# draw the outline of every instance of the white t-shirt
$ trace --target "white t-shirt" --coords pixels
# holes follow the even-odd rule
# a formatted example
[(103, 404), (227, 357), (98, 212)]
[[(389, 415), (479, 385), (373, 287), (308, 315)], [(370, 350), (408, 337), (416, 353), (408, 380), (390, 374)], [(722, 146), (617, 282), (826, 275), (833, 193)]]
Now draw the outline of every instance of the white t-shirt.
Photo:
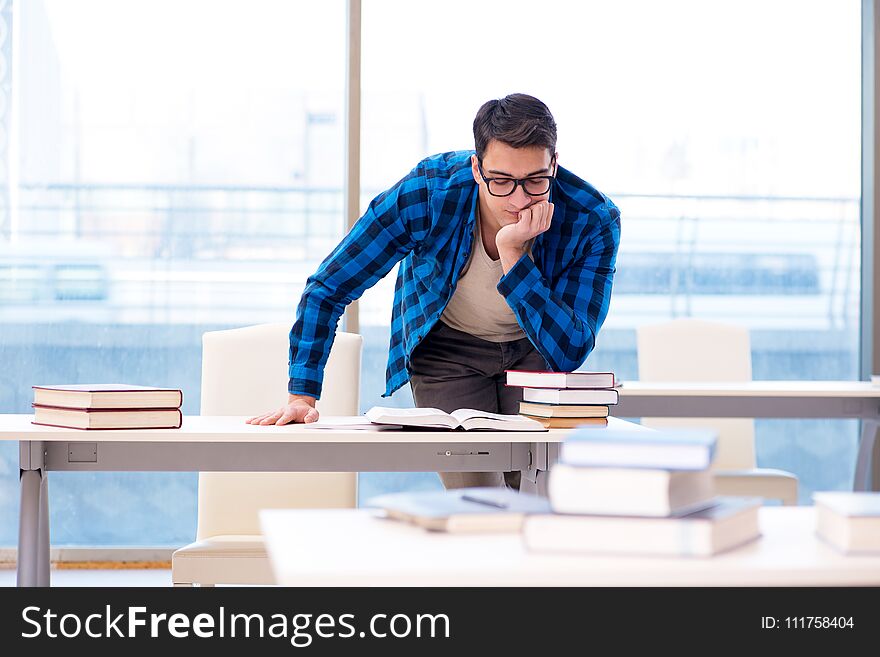
[(477, 207), (475, 226), (475, 235), (473, 251), (464, 275), (459, 279), (452, 297), (440, 318), (448, 326), (491, 342), (506, 342), (521, 339), (526, 336), (509, 305), (496, 288), (503, 274), (502, 264), (500, 260), (493, 260), (486, 251), (483, 243), (479, 211)]

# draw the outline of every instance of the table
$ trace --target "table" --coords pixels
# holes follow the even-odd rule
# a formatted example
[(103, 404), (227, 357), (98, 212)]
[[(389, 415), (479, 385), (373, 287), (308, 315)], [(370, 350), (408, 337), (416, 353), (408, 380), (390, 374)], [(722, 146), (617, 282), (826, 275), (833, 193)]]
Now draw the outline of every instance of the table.
[[(32, 425), (33, 415), (0, 415), (0, 440), (19, 440), (21, 497), (19, 518), (18, 579), (19, 586), (50, 585), (48, 471), (352, 471), (522, 471), (521, 489), (546, 494), (547, 472), (558, 457), (559, 443), (569, 431), (557, 429), (541, 432), (373, 431), (346, 429), (319, 429), (312, 425), (260, 426), (246, 424), (243, 416), (186, 416), (180, 429), (87, 431)], [(637, 427), (620, 419), (611, 418), (608, 428)], [(320, 424), (343, 423), (347, 418), (325, 417)]]
[(268, 510), (261, 512), (261, 525), (277, 583), (286, 586), (759, 586), (880, 585), (880, 555), (847, 556), (838, 552), (814, 535), (814, 507), (763, 507), (758, 511), (762, 537), (754, 542), (710, 558), (691, 558), (545, 554), (527, 552), (519, 534), (448, 534), (430, 531), (382, 517), (379, 510)]
[(880, 430), (880, 386), (861, 381), (760, 381), (705, 383), (652, 383), (637, 381), (625, 381), (621, 387), (619, 404), (611, 409), (615, 416), (626, 418), (657, 417), (735, 417), (758, 418), (819, 418), (858, 419), (862, 421), (862, 427), (854, 481), (854, 490), (880, 490), (880, 442), (877, 437)]

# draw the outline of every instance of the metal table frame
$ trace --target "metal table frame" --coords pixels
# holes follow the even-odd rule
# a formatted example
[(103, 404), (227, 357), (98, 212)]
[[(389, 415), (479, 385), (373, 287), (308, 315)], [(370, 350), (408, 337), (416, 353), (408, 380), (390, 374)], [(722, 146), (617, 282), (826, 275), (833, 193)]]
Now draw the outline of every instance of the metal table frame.
[[(861, 382), (751, 382), (739, 384), (653, 384), (635, 381), (624, 383), (621, 389), (619, 403), (614, 409), (614, 416), (626, 418), (659, 417), (706, 418), (742, 418), (855, 419), (862, 421), (853, 488), (858, 491), (880, 490), (880, 387)], [(848, 393), (833, 386), (840, 385), (852, 385), (852, 390)], [(796, 385), (800, 389), (784, 390), (785, 383)]]
[[(72, 432), (69, 440), (20, 440), (20, 481), (21, 491), (17, 575), (18, 586), (50, 586), (48, 471), (152, 471), (355, 472), (378, 471), (455, 471), (468, 472), (521, 470), (522, 476), (521, 489), (546, 495), (547, 471), (558, 458), (559, 434), (555, 432), (556, 442), (480, 442), (487, 433), (473, 433), (473, 442), (464, 442), (471, 434), (456, 431), (454, 440), (442, 441), (443, 433), (424, 432), (424, 442), (389, 442), (383, 439), (384, 432), (375, 432), (375, 442), (346, 442), (344, 434), (322, 435), (311, 442), (256, 442), (252, 433), (243, 434), (241, 439), (207, 442), (110, 441), (96, 440), (92, 432)], [(536, 433), (534, 437), (547, 438), (551, 433)], [(362, 430), (356, 437), (364, 438)]]

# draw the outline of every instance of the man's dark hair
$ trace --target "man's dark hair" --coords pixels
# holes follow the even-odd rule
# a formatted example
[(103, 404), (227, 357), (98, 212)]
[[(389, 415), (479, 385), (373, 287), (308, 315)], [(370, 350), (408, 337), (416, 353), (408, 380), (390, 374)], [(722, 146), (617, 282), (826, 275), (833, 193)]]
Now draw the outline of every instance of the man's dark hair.
[(473, 126), (476, 154), (481, 161), (489, 142), (494, 139), (514, 148), (537, 146), (548, 148), (552, 158), (556, 151), (557, 129), (554, 118), (545, 104), (534, 97), (524, 94), (512, 94), (503, 98), (488, 101), (478, 110)]

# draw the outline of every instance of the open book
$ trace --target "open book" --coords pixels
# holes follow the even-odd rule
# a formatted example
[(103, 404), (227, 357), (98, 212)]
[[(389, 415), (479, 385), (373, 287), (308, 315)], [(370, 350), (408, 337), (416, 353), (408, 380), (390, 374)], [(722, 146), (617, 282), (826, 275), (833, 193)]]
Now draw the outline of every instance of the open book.
[(450, 413), (434, 408), (392, 408), (376, 406), (367, 411), (366, 416), (372, 423), (405, 426), (414, 426), (434, 429), (461, 430), (526, 431), (546, 431), (542, 424), (534, 420), (518, 415), (505, 415), (470, 409), (459, 409)]
[(385, 494), (368, 500), (366, 506), (383, 508), (388, 518), (410, 523), (434, 531), (461, 532), (519, 532), (526, 514), (551, 514), (550, 504), (547, 498), (502, 488), (476, 487), (437, 491), (417, 491)]

